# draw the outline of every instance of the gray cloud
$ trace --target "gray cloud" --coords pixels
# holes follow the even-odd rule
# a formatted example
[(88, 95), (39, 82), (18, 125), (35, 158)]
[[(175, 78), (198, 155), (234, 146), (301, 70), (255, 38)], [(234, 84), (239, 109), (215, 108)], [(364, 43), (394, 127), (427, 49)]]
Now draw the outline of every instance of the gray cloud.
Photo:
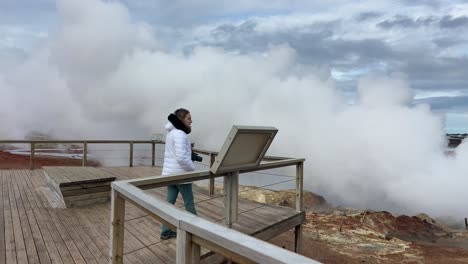
[[(364, 63), (370, 63), (384, 59), (388, 59), (394, 56), (392, 50), (381, 40), (375, 39), (348, 40), (341, 38), (334, 38), (333, 27), (341, 22), (337, 21), (322, 23), (317, 23), (301, 29), (301, 32), (293, 31), (266, 33), (255, 31), (257, 23), (253, 21), (247, 21), (238, 26), (225, 24), (218, 27), (212, 31), (213, 36), (213, 40), (204, 42), (203, 45), (215, 45), (234, 50), (249, 51), (258, 51), (263, 50), (271, 44), (281, 44), (286, 43), (296, 50), (300, 57), (300, 61), (304, 63), (321, 64), (329, 64), (354, 67)], [(357, 61), (350, 61), (349, 56), (358, 56)]]
[(402, 2), (407, 6), (427, 6), (435, 8), (437, 8), (443, 5), (444, 5), (443, 1), (437, 0), (403, 0)]
[(453, 89), (468, 90), (468, 77), (466, 73), (468, 72), (468, 59), (464, 57), (456, 58), (437, 58), (426, 56), (429, 54), (425, 54), (426, 58), (418, 56), (408, 57), (403, 66), (399, 69), (403, 72), (407, 73), (413, 81), (415, 88), (428, 90)]
[[(259, 30), (261, 24), (254, 20), (248, 20), (238, 25), (226, 23), (215, 28), (211, 31), (210, 36), (193, 45), (217, 46), (230, 50), (244, 52), (261, 51), (266, 49), (269, 45), (286, 43), (296, 51), (299, 63), (317, 65), (326, 65), (343, 75), (345, 79), (338, 79), (338, 86), (344, 90), (349, 91), (357, 86), (356, 79), (371, 72), (379, 72), (388, 73), (401, 72), (407, 75), (412, 87), (419, 90), (435, 91), (442, 90), (468, 90), (468, 62), (466, 57), (454, 55), (450, 56), (442, 56), (435, 52), (433, 43), (439, 48), (448, 49), (452, 47), (466, 43), (463, 37), (450, 32), (433, 39), (404, 38), (401, 45), (393, 45), (384, 38), (356, 37), (352, 39), (339, 37), (338, 29), (345, 23), (339, 20), (324, 22), (317, 22), (289, 30), (269, 31)], [(391, 23), (384, 24), (380, 27), (389, 27), (398, 26), (404, 29), (410, 27), (416, 29), (422, 26), (438, 28), (438, 20), (432, 16), (428, 16), (414, 19), (400, 16)], [(436, 105), (437, 98), (430, 102), (438, 110), (449, 105), (442, 103)], [(412, 41), (420, 41), (422, 45), (412, 45)]]
[(439, 110), (448, 111), (467, 111), (468, 109), (468, 96), (458, 96), (454, 97), (434, 97), (414, 100), (414, 104), (427, 104), (431, 105), (431, 109), (435, 111), (441, 111)]
[(396, 15), (393, 19), (389, 20), (385, 20), (377, 24), (377, 26), (386, 29), (390, 29), (394, 27), (415, 27), (428, 26), (435, 22), (437, 20), (433, 17), (420, 18), (414, 19), (406, 16), (400, 15)]
[(467, 16), (453, 17), (449, 15), (447, 15), (442, 18), (439, 23), (441, 28), (456, 28), (464, 26), (468, 26), (468, 18)]
[(437, 45), (440, 48), (447, 48), (455, 46), (460, 44), (464, 44), (465, 42), (463, 39), (452, 36), (450, 37), (442, 37), (433, 39), (433, 43)]
[(383, 14), (379, 12), (362, 12), (356, 16), (356, 20), (361, 22), (364, 21), (369, 20), (371, 19), (380, 17)]
[(430, 26), (434, 24), (438, 24), (442, 28), (456, 28), (468, 25), (468, 16), (463, 16), (455, 17), (448, 15), (441, 17), (430, 16), (426, 17), (412, 18), (405, 15), (397, 15), (393, 17), (395, 18), (385, 20), (377, 24), (378, 27), (385, 29), (390, 29), (395, 27), (408, 28), (425, 27)]

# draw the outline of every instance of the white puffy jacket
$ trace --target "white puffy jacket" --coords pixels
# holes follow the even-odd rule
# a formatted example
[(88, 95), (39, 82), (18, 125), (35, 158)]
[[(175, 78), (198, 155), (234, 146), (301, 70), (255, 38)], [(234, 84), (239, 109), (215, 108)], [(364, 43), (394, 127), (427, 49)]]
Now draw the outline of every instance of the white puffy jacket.
[(167, 131), (165, 146), (165, 152), (162, 175), (176, 174), (195, 170), (195, 166), (191, 158), (192, 149), (191, 151), (191, 143), (186, 133), (183, 131), (175, 128), (171, 122), (166, 124), (165, 128)]

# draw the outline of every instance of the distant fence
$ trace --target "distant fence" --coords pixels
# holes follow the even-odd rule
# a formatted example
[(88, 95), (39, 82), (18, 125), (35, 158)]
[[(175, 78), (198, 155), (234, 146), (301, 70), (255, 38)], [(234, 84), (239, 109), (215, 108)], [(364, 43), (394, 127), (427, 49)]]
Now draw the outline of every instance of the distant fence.
[(164, 144), (164, 141), (140, 140), (0, 140), (0, 144), (30, 144), (30, 169), (33, 170), (35, 166), (36, 145), (53, 144), (75, 144), (82, 145), (82, 166), (86, 166), (87, 161), (88, 149), (88, 145), (93, 144), (125, 144), (129, 146), (129, 166), (133, 168), (134, 154), (134, 144), (149, 144), (152, 146), (151, 151), (151, 165), (155, 166), (156, 153), (155, 148), (156, 144)]

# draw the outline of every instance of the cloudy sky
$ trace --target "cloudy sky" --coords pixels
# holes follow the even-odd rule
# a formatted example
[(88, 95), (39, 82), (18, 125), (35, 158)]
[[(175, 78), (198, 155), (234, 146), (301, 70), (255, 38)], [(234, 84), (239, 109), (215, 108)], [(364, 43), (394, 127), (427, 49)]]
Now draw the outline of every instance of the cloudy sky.
[(321, 1), (278, 0), (252, 1), (187, 1), (17, 0), (0, 0), (0, 138), (21, 139), (31, 131), (42, 131), (56, 138), (129, 139), (149, 139), (152, 133), (162, 133), (167, 114), (179, 106), (190, 109), (194, 122), (191, 137), (201, 148), (218, 150), (232, 124), (275, 126), (280, 130), (269, 153), (276, 155), (306, 158), (306, 187), (340, 204), (413, 213), (424, 212), (438, 216), (466, 217), (468, 154), (468, 141), (459, 146), (455, 156), (445, 156), (446, 132), (463, 133), (468, 131), (468, 1), (409, 0), (405, 1)]
[[(299, 62), (308, 65), (319, 65), (329, 72), (339, 88), (349, 95), (351, 101), (359, 78), (368, 74), (378, 72), (387, 74), (400, 73), (406, 76), (415, 92), (414, 104), (429, 103), (435, 112), (447, 114), (446, 127), (449, 132), (468, 132), (468, 57), (468, 1), (461, 0), (369, 1), (356, 1), (334, 0), (323, 2), (298, 0), (286, 1), (272, 0), (250, 1), (199, 1), (169, 1), (125, 0), (121, 2), (127, 7), (132, 21), (147, 23), (165, 49), (188, 52), (198, 45), (217, 47), (241, 53), (266, 50), (270, 45), (287, 44), (297, 52)], [(40, 47), (45, 44), (62, 22), (54, 0), (0, 0), (0, 71), (8, 70), (14, 64), (25, 60)]]

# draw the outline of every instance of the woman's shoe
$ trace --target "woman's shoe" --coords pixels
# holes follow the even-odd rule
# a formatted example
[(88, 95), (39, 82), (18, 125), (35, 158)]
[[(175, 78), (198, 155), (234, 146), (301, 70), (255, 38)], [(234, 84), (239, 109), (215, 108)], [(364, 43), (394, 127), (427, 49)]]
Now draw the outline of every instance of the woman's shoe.
[(171, 238), (175, 238), (177, 235), (178, 234), (174, 231), (170, 230), (166, 232), (165, 232), (160, 235), (160, 239), (162, 240), (166, 240)]

